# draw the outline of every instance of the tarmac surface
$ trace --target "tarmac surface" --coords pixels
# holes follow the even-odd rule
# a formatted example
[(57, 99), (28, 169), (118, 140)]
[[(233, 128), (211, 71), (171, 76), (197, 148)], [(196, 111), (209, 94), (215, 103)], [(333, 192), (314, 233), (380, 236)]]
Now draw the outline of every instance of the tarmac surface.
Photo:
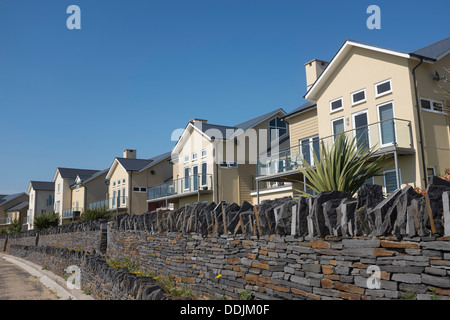
[(0, 258), (0, 300), (59, 300), (59, 298), (56, 294), (41, 283), (38, 277), (32, 275), (18, 266), (10, 262)]

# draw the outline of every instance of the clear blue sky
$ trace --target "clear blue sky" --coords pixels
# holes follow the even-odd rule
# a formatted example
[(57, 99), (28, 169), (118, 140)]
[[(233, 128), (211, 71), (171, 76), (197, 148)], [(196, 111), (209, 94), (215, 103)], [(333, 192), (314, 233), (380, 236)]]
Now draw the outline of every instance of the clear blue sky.
[[(184, 128), (188, 120), (197, 117), (207, 119), (212, 123), (233, 125), (280, 107), (289, 112), (304, 102), (305, 86), (304, 63), (314, 58), (330, 60), (347, 38), (400, 51), (411, 52), (449, 36), (449, 0), (423, 1), (383, 1), (222, 0), (26, 0), (0, 0), (0, 193), (25, 192), (30, 180), (52, 180), (57, 166), (104, 170), (126, 148), (136, 148), (141, 159), (172, 150), (174, 143), (169, 140), (173, 129)], [(374, 3), (381, 8), (381, 30), (368, 30), (366, 8)], [(67, 30), (67, 7), (73, 4), (81, 8), (81, 30)]]

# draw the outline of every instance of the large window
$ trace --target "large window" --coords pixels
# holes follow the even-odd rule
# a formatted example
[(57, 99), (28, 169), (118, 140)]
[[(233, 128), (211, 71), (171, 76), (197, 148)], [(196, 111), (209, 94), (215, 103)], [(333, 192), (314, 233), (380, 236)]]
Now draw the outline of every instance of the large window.
[(345, 131), (344, 120), (343, 116), (342, 118), (337, 118), (339, 119), (332, 120), (332, 133), (336, 138), (336, 135)]
[(319, 137), (317, 136), (316, 136), (300, 140), (301, 150), (301, 154), (302, 158), (306, 160), (310, 165), (314, 165), (314, 153), (315, 153), (318, 160), (320, 160), (320, 146)]
[(392, 101), (384, 104), (378, 105), (378, 114), (380, 123), (379, 126), (381, 146), (382, 147), (393, 144), (396, 140), (396, 136), (394, 118), (394, 111)]
[(185, 190), (189, 190), (190, 186), (190, 177), (189, 179), (190, 170), (189, 168), (185, 168), (184, 171), (185, 175), (184, 182), (184, 188)]
[(205, 161), (203, 164), (202, 162), (201, 168), (202, 172), (201, 173), (201, 185), (203, 186), (207, 186), (207, 164)]
[(270, 133), (269, 131), (270, 136), (270, 140), (271, 142), (287, 134), (287, 124), (278, 117), (276, 117), (269, 122), (269, 127)]

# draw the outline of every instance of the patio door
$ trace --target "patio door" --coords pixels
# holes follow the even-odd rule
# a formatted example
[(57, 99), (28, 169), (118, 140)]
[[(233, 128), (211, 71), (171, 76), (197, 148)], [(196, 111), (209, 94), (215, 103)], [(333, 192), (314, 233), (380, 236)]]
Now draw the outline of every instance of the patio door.
[(382, 147), (394, 144), (396, 140), (394, 117), (393, 102), (388, 103), (384, 104), (378, 106), (378, 113), (380, 124), (379, 123), (380, 137), (380, 144)]
[(358, 148), (369, 149), (370, 147), (368, 121), (368, 114), (367, 110), (365, 110), (354, 114), (353, 115), (354, 138), (356, 139), (357, 145)]
[(193, 166), (193, 176), (192, 174), (193, 182), (193, 190), (196, 191), (198, 190), (199, 174), (198, 170), (198, 166)]

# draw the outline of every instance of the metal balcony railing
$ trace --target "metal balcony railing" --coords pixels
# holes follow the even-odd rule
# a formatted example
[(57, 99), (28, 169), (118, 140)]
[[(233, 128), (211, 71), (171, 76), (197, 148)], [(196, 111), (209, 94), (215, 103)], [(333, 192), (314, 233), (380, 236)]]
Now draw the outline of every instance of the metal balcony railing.
[[(347, 136), (356, 139), (358, 148), (372, 148), (379, 154), (398, 148), (407, 149), (413, 149), (414, 147), (412, 136), (411, 121), (393, 118), (342, 132)], [(332, 135), (327, 137), (321, 138), (318, 137), (301, 140), (300, 144), (280, 151), (269, 156), (259, 157), (257, 164), (257, 177), (272, 175), (290, 171), (296, 169), (303, 164), (301, 159), (306, 160), (309, 164), (314, 165), (314, 152), (318, 157), (321, 149), (325, 146), (330, 147), (334, 141), (336, 136)]]
[(121, 197), (115, 197), (91, 203), (88, 205), (89, 209), (97, 209), (106, 208), (107, 210), (124, 209), (128, 207), (128, 197), (124, 196), (119, 196)]
[(212, 176), (211, 174), (201, 174), (189, 176), (184, 178), (176, 179), (168, 183), (163, 184), (151, 187), (148, 188), (148, 200), (150, 200), (172, 196), (181, 195), (204, 190), (204, 191), (213, 189)]

